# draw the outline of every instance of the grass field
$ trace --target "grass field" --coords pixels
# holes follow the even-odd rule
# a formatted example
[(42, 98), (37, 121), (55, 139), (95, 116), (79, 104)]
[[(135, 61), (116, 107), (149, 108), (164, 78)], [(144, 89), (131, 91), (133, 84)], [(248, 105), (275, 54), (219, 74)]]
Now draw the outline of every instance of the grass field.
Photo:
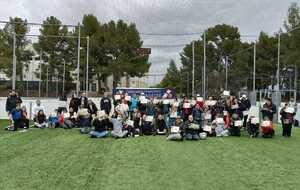
[[(164, 137), (140, 137), (133, 139), (93, 139), (79, 134), (78, 130), (48, 129), (32, 129), (25, 133), (0, 131), (0, 190), (27, 190), (39, 189), (43, 190), (50, 189), (60, 190), (75, 189), (98, 189), (105, 190), (134, 189), (151, 189), (155, 190), (182, 189), (192, 190), (197, 189), (240, 189), (273, 189), (283, 190), (300, 188), (300, 129), (294, 129), (293, 138), (284, 138), (279, 135), (281, 128), (277, 128), (277, 136), (273, 139), (250, 139), (246, 136), (239, 138), (210, 138), (206, 141), (192, 142), (167, 142)], [(6, 126), (3, 121), (0, 126)]]

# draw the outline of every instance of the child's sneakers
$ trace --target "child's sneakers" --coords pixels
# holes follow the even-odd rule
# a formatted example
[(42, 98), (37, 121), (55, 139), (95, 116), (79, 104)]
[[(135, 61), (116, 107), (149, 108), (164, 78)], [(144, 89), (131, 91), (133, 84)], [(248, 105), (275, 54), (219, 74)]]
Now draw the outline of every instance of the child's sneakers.
[(9, 126), (5, 128), (5, 130), (10, 131), (15, 131), (17, 130), (13, 127), (15, 126)]

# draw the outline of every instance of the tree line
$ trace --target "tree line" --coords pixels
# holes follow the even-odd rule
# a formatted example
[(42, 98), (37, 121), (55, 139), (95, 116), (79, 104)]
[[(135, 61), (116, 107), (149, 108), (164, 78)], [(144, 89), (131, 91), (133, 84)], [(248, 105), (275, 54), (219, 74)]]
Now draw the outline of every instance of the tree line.
[[(17, 17), (9, 19), (10, 23), (7, 23), (0, 31), (0, 70), (5, 73), (8, 77), (12, 76), (13, 34), (15, 31), (16, 35), (17, 78), (18, 81), (23, 81), (23, 72), (27, 68), (32, 56), (37, 55), (41, 57), (43, 61), (48, 63), (42, 65), (42, 80), (45, 81), (47, 77), (49, 81), (55, 80), (56, 76), (63, 76), (63, 68), (65, 63), (65, 77), (66, 81), (72, 81), (76, 80), (76, 76), (75, 71), (77, 63), (77, 50), (79, 27), (70, 28), (62, 24), (60, 20), (52, 15), (44, 20), (39, 30), (39, 35), (36, 40), (26, 35), (30, 33), (30, 25), (26, 19), (22, 19)], [(100, 85), (105, 84), (107, 77), (113, 75), (114, 79), (114, 87), (122, 77), (141, 77), (146, 73), (151, 65), (148, 60), (150, 55), (139, 55), (136, 50), (142, 47), (143, 42), (134, 23), (127, 23), (122, 20), (101, 23), (96, 16), (89, 14), (83, 16), (82, 24), (80, 26), (81, 48), (80, 59), (80, 80), (84, 85), (86, 71), (87, 41), (85, 37), (89, 37), (89, 79), (98, 81), (99, 90), (106, 87)], [(25, 90), (21, 84), (19, 91)], [(35, 73), (39, 78), (39, 70)], [(28, 45), (33, 44), (31, 49)]]
[[(242, 90), (252, 90), (253, 80), (254, 43), (255, 42), (245, 42), (241, 40), (242, 37), (237, 27), (224, 24), (220, 24), (206, 30), (206, 58), (207, 62), (206, 75), (208, 78), (206, 86), (210, 95), (215, 94), (225, 88), (225, 60), (228, 59), (228, 89), (234, 92)], [(300, 10), (297, 3), (292, 3), (289, 9), (287, 18), (283, 26), (284, 30), (279, 31), (273, 35), (269, 35), (262, 31), (259, 36), (256, 42), (256, 89), (265, 89), (272, 85), (273, 89), (277, 82), (276, 78), (277, 74), (278, 48), (278, 37), (280, 33), (281, 44), (280, 51), (281, 49), (280, 60), (281, 64), (280, 75), (280, 89), (287, 89), (294, 85), (294, 80), (290, 80), (295, 73), (288, 72), (290, 71), (297, 72), (300, 64), (300, 27), (300, 14)], [(158, 86), (161, 87), (175, 88), (177, 92), (191, 94), (192, 82), (192, 42), (184, 47), (180, 54), (180, 68), (178, 68), (174, 60), (170, 61), (168, 70), (164, 78)], [(197, 93), (201, 93), (203, 84), (203, 52), (204, 44), (202, 35), (198, 40), (194, 41), (195, 53), (195, 89)], [(288, 32), (294, 29), (294, 31)]]

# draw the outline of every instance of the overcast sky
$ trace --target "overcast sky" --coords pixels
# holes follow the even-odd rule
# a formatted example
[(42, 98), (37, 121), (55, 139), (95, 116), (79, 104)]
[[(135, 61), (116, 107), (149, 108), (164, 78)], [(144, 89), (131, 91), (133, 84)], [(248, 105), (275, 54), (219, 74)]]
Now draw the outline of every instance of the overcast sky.
[[(30, 22), (42, 22), (47, 16), (57, 16), (64, 24), (75, 24), (82, 20), (83, 14), (93, 14), (97, 16), (100, 22), (106, 22), (110, 20), (122, 19), (126, 21), (136, 23), (138, 28), (141, 33), (168, 33), (201, 33), (206, 28), (219, 24), (224, 23), (238, 26), (242, 35), (258, 35), (262, 30), (270, 34), (272, 34), (278, 31), (287, 15), (288, 6), (296, 0), (0, 0), (0, 20), (6, 20), (10, 17), (19, 17), (26, 18)], [(142, 36), (146, 48), (153, 45), (151, 59), (152, 65), (149, 72), (159, 74), (165, 73), (171, 58), (175, 59), (179, 64), (179, 54), (183, 47), (177, 45), (189, 43), (190, 41), (199, 37), (198, 35), (190, 36)], [(161, 77), (150, 77), (149, 82), (153, 83), (158, 82)], [(175, 45), (178, 47), (158, 47), (162, 45)], [(32, 32), (38, 31), (33, 29)], [(243, 39), (246, 40), (254, 40), (252, 39)]]

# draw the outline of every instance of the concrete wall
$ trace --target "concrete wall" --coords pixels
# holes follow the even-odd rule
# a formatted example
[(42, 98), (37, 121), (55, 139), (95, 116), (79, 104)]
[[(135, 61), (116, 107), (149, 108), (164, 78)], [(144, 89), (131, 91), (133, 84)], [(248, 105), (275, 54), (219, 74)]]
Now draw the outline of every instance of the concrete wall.
[[(58, 99), (51, 99), (47, 98), (49, 99), (41, 99), (41, 102), (44, 107), (45, 105), (47, 117), (51, 112), (52, 112), (59, 107), (66, 106), (67, 108), (69, 103), (70, 99), (66, 102), (59, 101)], [(25, 105), (29, 114), (30, 114), (30, 119), (31, 117), (32, 108), (35, 104), (36, 98), (25, 98), (21, 100), (23, 100), (23, 104), (21, 105)], [(8, 119), (8, 116), (5, 110), (6, 98), (7, 97), (0, 97), (0, 119)], [(259, 104), (258, 102), (256, 106), (252, 106), (250, 110), (249, 116), (253, 116), (258, 117), (260, 116), (260, 105), (263, 105), (263, 103)], [(100, 102), (101, 98), (90, 98), (96, 105), (99, 110), (100, 108)], [(300, 121), (300, 104), (297, 104), (297, 111), (296, 116), (295, 118)], [(278, 110), (278, 112), (280, 111), (284, 104), (282, 103)], [(280, 121), (280, 116), (278, 113), (278, 121)]]
[[(41, 105), (45, 106), (47, 116), (52, 112), (59, 107), (63, 106), (67, 106), (69, 103), (70, 99), (69, 98), (67, 102), (60, 101), (57, 99), (41, 99)], [(30, 116), (31, 119), (32, 108), (35, 104), (36, 99), (28, 98), (23, 98), (22, 101), (23, 101), (22, 106), (26, 106), (28, 113)], [(7, 97), (0, 97), (0, 119), (8, 119), (8, 116), (5, 110), (6, 98)], [(99, 109), (100, 107), (100, 98), (90, 98), (96, 105)]]

